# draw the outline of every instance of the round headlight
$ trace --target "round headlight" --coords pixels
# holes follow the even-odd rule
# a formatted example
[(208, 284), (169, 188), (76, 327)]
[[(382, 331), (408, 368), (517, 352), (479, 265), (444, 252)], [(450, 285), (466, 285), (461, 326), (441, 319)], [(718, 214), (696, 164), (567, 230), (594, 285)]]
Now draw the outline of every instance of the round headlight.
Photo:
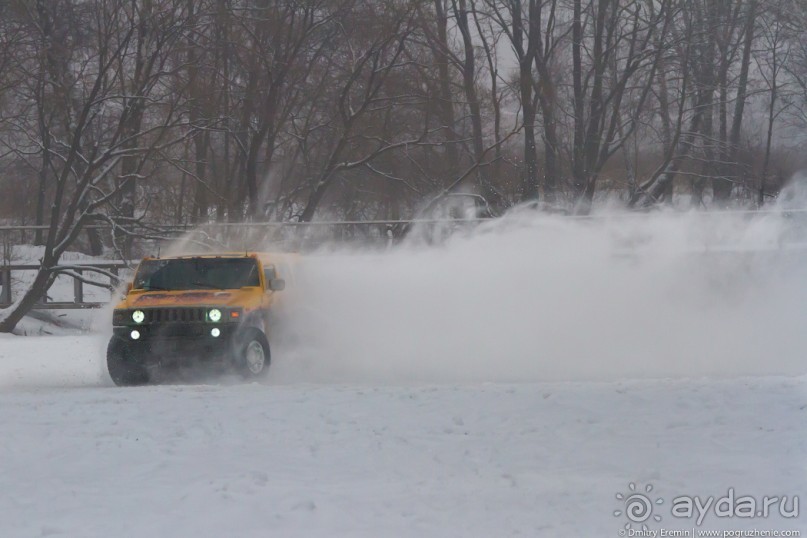
[(136, 323), (142, 323), (145, 319), (145, 314), (142, 310), (137, 310), (132, 313), (132, 320)]
[(218, 309), (211, 309), (208, 313), (208, 319), (212, 322), (218, 322), (221, 320), (222, 316), (222, 312)]
[(135, 330), (133, 330), (130, 334), (130, 335), (133, 340), (137, 340), (139, 339), (141, 335), (139, 331)]
[(221, 332), (219, 328), (213, 328), (210, 333), (212, 337), (216, 338), (220, 336), (221, 334)]

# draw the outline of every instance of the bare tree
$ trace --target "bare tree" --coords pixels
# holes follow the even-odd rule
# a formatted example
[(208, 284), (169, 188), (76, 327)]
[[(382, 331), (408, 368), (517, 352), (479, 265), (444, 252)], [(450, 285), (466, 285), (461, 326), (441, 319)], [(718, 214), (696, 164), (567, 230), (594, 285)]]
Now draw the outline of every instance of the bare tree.
[(771, 195), (766, 190), (769, 180), (769, 173), (775, 124), (780, 115), (788, 109), (791, 103), (787, 101), (782, 102), (781, 95), (784, 90), (786, 97), (789, 92), (786, 84), (781, 81), (783, 68), (788, 62), (790, 54), (790, 37), (786, 22), (786, 17), (782, 11), (783, 3), (778, 3), (769, 8), (769, 12), (759, 18), (760, 28), (760, 35), (763, 45), (759, 53), (754, 56), (757, 68), (769, 91), (769, 96), (767, 110), (767, 121), (763, 162), (759, 177), (757, 199), (757, 205), (761, 207), (765, 202), (766, 197)]
[[(573, 37), (574, 77), (574, 139), (572, 155), (572, 177), (578, 212), (587, 212), (592, 201), (601, 169), (614, 153), (619, 150), (636, 128), (656, 78), (656, 73), (664, 53), (664, 48), (654, 46), (656, 33), (665, 36), (672, 21), (671, 1), (622, 3), (611, 0), (597, 0), (595, 9), (585, 18), (592, 25), (589, 38), (584, 38), (586, 26), (578, 22), (583, 13), (579, 8), (581, 0), (575, 0), (574, 34), (579, 36), (580, 44)], [(587, 62), (581, 57), (583, 48), (591, 51)]]
[[(33, 280), (12, 306), (0, 312), (0, 332), (9, 332), (50, 286), (58, 272), (67, 269), (59, 264), (60, 257), (76, 239), (86, 224), (101, 219), (123, 229), (137, 219), (121, 214), (114, 202), (133, 179), (131, 170), (140, 170), (146, 160), (171, 145), (170, 135), (179, 121), (176, 101), (169, 96), (170, 90), (164, 79), (167, 71), (165, 62), (158, 81), (136, 88), (143, 93), (134, 95), (127, 93), (133, 88), (128, 83), (132, 67), (136, 70), (139, 17), (124, 4), (98, 1), (82, 3), (81, 22), (92, 28), (95, 39), (90, 43), (75, 42), (75, 48), (64, 53), (70, 54), (74, 72), (72, 85), (63, 91), (71, 104), (67, 128), (52, 140), (48, 150), (54, 174), (52, 200), (40, 266)], [(176, 43), (183, 31), (182, 19), (178, 18), (175, 24), (163, 26), (167, 35), (160, 38), (161, 58)], [(143, 104), (143, 121), (137, 130), (132, 129), (131, 118), (136, 112), (134, 102), (149, 103), (153, 100), (161, 104), (154, 114), (146, 114), (147, 105)], [(177, 5), (169, 5), (173, 9), (159, 10), (160, 14), (171, 13), (171, 17), (181, 17), (182, 12)], [(12, 147), (12, 151), (25, 152), (25, 147)], [(131, 163), (126, 171), (121, 167), (127, 159)], [(40, 148), (43, 144), (42, 139), (33, 141)], [(10, 126), (24, 129), (24, 123)]]
[[(115, 247), (128, 254), (131, 234), (121, 226), (144, 220), (180, 223), (248, 219), (312, 219), (325, 212), (345, 218), (400, 218), (462, 198), (498, 215), (514, 202), (541, 200), (553, 208), (586, 213), (599, 196), (616, 192), (633, 207), (673, 202), (673, 192), (690, 193), (693, 204), (727, 206), (771, 195), (784, 174), (780, 131), (790, 121), (807, 122), (807, 50), (804, 46), (806, 10), (799, 0), (440, 0), (403, 3), (392, 0), (88, 0), (15, 0), (0, 3), (0, 153), (7, 172), (0, 180), (3, 220), (64, 227), (67, 211), (86, 223), (111, 222), (118, 232), (111, 238), (101, 237), (90, 227), (75, 245), (94, 253)], [(47, 248), (52, 235), (43, 227), (35, 241)], [(758, 137), (749, 116), (767, 118)], [(50, 207), (60, 206), (56, 225)]]
[(299, 221), (310, 221), (326, 193), (340, 173), (364, 166), (387, 152), (423, 141), (428, 134), (425, 130), (414, 138), (396, 139), (360, 131), (360, 125), (372, 117), (387, 119), (396, 105), (401, 106), (409, 97), (397, 95), (394, 89), (386, 87), (386, 82), (402, 65), (400, 61), (414, 22), (413, 12), (405, 11), (390, 20), (390, 26), (385, 26), (367, 41), (366, 36), (344, 35), (350, 60), (334, 72), (337, 93), (335, 114), (324, 118), (324, 123), (313, 125), (309, 134), (314, 130), (329, 133), (324, 162), (312, 179), (310, 191), (299, 215)]
[(518, 66), (518, 84), (524, 136), (524, 167), (521, 194), (523, 200), (538, 200), (540, 191), (536, 145), (535, 127), (537, 114), (537, 104), (534, 96), (535, 78), (533, 71), (533, 66), (541, 44), (541, 23), (540, 14), (543, 6), (540, 0), (526, 0), (526, 5), (520, 0), (515, 0), (505, 3), (492, 0), (485, 0), (486, 5), (491, 17), (496, 21), (499, 27), (507, 37), (513, 49)]

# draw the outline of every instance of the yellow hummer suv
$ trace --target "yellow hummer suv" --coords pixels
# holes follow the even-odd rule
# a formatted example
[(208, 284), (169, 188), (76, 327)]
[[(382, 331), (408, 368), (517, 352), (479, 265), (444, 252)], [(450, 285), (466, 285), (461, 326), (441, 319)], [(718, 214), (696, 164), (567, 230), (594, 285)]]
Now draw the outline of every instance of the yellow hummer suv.
[(202, 255), (142, 259), (123, 300), (115, 308), (113, 314), (113, 335), (107, 347), (107, 366), (113, 382), (120, 386), (147, 384), (162, 369), (197, 365), (197, 363), (214, 363), (252, 379), (263, 377), (270, 366), (270, 312), (278, 292), (285, 288), (285, 277), (290, 265), (290, 254), (275, 254), (244, 253), (236, 254)]

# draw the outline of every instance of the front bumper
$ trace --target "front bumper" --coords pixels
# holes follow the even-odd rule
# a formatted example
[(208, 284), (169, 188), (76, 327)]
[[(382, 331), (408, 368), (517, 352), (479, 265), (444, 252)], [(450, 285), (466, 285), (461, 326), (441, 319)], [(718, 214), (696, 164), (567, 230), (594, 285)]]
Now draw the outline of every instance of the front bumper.
[[(167, 323), (113, 327), (113, 334), (125, 343), (130, 359), (145, 366), (191, 366), (197, 363), (226, 362), (232, 358), (232, 345), (238, 326), (237, 324), (215, 324)], [(132, 337), (136, 330), (137, 338)]]

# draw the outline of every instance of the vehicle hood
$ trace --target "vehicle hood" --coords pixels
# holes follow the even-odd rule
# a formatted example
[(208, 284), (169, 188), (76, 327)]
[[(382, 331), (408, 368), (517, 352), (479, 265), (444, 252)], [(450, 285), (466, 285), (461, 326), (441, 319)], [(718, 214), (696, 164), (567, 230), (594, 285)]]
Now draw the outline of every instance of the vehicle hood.
[(194, 290), (162, 291), (130, 292), (124, 300), (118, 304), (115, 308), (134, 308), (200, 306), (247, 306), (261, 295), (257, 287), (248, 289), (230, 290)]

